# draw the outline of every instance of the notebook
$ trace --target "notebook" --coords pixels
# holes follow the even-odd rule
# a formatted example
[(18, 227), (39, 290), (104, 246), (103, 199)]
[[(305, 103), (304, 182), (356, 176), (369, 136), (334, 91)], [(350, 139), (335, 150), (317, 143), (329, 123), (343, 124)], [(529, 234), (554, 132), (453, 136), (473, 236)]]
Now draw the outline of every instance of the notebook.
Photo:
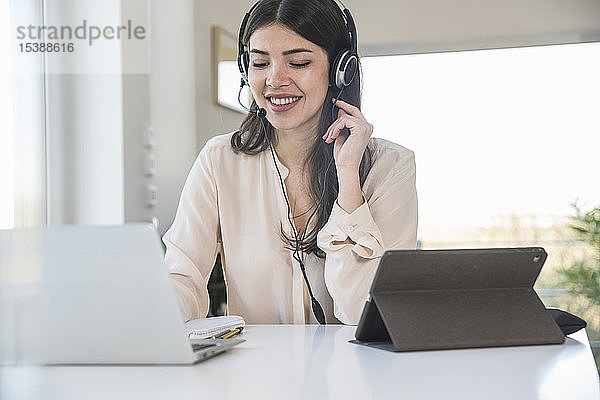
[(245, 326), (245, 322), (241, 316), (219, 316), (213, 317), (190, 320), (185, 325), (189, 339), (203, 339), (220, 336), (237, 328), (242, 328)]

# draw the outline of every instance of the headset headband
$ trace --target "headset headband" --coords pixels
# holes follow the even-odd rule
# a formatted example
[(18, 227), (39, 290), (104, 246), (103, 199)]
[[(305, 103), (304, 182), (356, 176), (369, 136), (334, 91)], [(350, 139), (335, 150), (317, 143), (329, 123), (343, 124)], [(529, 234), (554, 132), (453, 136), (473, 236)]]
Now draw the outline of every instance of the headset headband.
[(344, 7), (343, 12), (345, 16), (347, 28), (349, 33), (351, 37), (351, 49), (350, 49), (353, 54), (357, 54), (357, 45), (356, 28), (355, 23), (352, 16), (350, 12), (347, 8)]
[[(330, 83), (338, 87), (348, 86), (352, 81), (356, 73), (358, 61), (357, 50), (357, 38), (355, 22), (350, 12), (341, 1), (332, 0), (341, 10), (351, 41), (351, 48), (348, 50), (341, 50), (336, 57), (330, 67)], [(258, 0), (245, 15), (242, 21), (238, 34), (238, 56), (237, 61), (239, 70), (242, 75), (242, 84), (248, 84), (249, 52), (244, 49), (243, 38), (248, 20), (251, 14), (261, 1)], [(339, 7), (338, 3), (343, 7)]]

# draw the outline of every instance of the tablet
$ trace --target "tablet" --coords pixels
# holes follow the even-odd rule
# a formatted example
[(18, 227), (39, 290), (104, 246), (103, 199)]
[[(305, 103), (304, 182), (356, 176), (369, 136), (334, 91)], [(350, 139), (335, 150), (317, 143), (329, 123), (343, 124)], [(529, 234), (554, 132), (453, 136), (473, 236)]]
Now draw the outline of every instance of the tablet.
[(547, 257), (545, 250), (539, 247), (521, 248), (462, 249), (442, 250), (401, 250), (385, 252), (381, 259), (355, 335), (357, 343), (394, 351), (407, 351), (564, 343), (565, 337), (533, 289), (534, 284)]

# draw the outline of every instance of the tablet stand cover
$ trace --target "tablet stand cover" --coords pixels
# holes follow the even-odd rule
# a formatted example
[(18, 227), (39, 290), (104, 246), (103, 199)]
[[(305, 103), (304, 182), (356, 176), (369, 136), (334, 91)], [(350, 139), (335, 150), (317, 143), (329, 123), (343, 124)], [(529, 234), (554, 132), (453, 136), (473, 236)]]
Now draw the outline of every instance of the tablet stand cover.
[(453, 250), (413, 250), (387, 251), (382, 257), (370, 292), (371, 296), (365, 307), (356, 333), (357, 343), (394, 351), (406, 351), (523, 345), (555, 344), (564, 343), (565, 337), (533, 289), (533, 285), (547, 256), (543, 248), (528, 248)]

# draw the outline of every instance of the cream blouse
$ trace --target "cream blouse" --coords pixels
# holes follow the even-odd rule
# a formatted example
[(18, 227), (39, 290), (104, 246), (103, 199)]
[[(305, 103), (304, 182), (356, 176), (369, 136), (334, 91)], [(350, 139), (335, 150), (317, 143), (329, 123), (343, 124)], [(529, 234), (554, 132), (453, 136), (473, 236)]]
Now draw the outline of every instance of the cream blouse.
[[(242, 316), (248, 324), (292, 323), (297, 324), (316, 323), (300, 268), (281, 238), (281, 225), (289, 236), (294, 237), (286, 215), (287, 209), (278, 175), (269, 149), (254, 156), (234, 153), (230, 145), (231, 133), (211, 138), (199, 154), (184, 185), (174, 222), (162, 238), (167, 248), (165, 257), (185, 320), (205, 317), (209, 308), (207, 285), (219, 248), (227, 289), (227, 314)], [(362, 187), (365, 202), (349, 215), (335, 201), (329, 220), (317, 235), (317, 244), (327, 255), (322, 259), (313, 254), (302, 254), (313, 293), (322, 306), (328, 323), (358, 324), (381, 254), (387, 249), (414, 249), (416, 244), (417, 222), (417, 203), (414, 153), (408, 149), (383, 139), (371, 138), (370, 142), (375, 145), (373, 166)], [(289, 170), (277, 159), (283, 180), (287, 177)], [(357, 244), (332, 244), (349, 238)]]

